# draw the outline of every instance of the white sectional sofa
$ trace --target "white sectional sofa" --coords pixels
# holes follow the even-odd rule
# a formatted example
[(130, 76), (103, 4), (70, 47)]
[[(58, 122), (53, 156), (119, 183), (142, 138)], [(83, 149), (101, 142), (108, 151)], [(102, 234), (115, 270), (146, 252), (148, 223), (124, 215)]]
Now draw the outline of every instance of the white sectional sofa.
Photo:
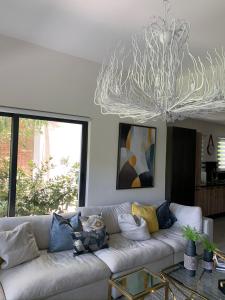
[[(110, 234), (109, 244), (109, 248), (100, 250), (92, 254), (84, 254), (73, 258), (72, 251), (66, 251), (55, 253), (49, 253), (47, 252), (52, 216), (39, 216), (4, 218), (0, 219), (0, 231), (9, 230), (24, 222), (29, 222), (32, 224), (34, 233), (38, 246), (41, 251), (41, 256), (31, 261), (7, 270), (0, 270), (0, 300), (4, 299), (9, 300), (69, 300), (107, 300), (107, 283), (109, 278), (144, 266), (154, 271), (159, 271), (164, 268), (183, 259), (183, 255), (186, 242), (182, 237), (181, 230), (181, 225), (189, 225), (194, 227), (203, 233), (208, 235), (211, 240), (213, 239), (213, 220), (206, 218), (202, 218), (201, 209), (197, 207), (191, 207), (179, 205), (174, 203), (170, 206), (178, 221), (169, 229), (163, 230), (151, 235), (151, 239), (144, 241), (134, 241), (128, 240), (121, 235), (118, 229), (117, 214), (121, 212), (129, 213), (131, 208), (129, 204), (99, 207), (90, 207), (80, 208), (82, 215), (89, 215), (102, 213), (108, 230)], [(72, 214), (67, 214), (68, 217)]]

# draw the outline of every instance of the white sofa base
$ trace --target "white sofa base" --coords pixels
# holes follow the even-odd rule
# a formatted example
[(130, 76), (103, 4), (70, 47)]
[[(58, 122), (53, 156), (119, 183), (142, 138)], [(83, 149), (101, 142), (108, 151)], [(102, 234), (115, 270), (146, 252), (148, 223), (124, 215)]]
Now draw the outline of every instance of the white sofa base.
[(112, 275), (112, 278), (116, 278), (120, 276), (124, 275), (130, 272), (133, 272), (140, 269), (141, 268), (145, 268), (152, 272), (158, 272), (162, 270), (164, 268), (171, 266), (173, 263), (173, 255), (170, 255), (168, 256), (156, 261), (153, 263), (145, 265), (141, 265), (135, 268), (130, 269), (123, 272), (116, 273)]
[[(95, 300), (106, 300), (108, 295), (108, 279), (96, 282), (86, 286), (69, 291), (52, 296), (51, 297), (43, 298), (43, 300), (86, 300), (90, 299)], [(2, 287), (0, 285), (0, 300), (7, 300), (5, 297)]]
[(43, 299), (44, 300), (89, 300), (87, 299), (96, 300), (105, 300), (107, 299), (108, 291), (108, 280), (102, 280), (83, 287), (79, 288), (59, 294)]
[[(52, 296), (47, 298), (43, 298), (43, 300), (86, 300), (90, 299), (95, 300), (106, 300), (108, 295), (108, 280), (102, 280), (86, 286), (76, 289)], [(0, 285), (0, 300), (7, 300), (5, 297), (2, 287)]]

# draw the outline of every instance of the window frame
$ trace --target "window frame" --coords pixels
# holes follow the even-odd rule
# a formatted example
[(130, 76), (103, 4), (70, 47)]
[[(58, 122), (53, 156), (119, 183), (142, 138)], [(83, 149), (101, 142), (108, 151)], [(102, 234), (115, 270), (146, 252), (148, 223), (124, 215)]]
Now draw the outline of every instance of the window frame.
[[(225, 155), (223, 160), (222, 161), (219, 157), (219, 144), (221, 140), (223, 140), (225, 145), (225, 137), (217, 137), (217, 162), (218, 160), (217, 172), (222, 173), (224, 173), (225, 171), (225, 167), (224, 168), (220, 168), (219, 166), (220, 162), (223, 162), (225, 166), (225, 157)], [(225, 151), (225, 146), (224, 149)]]
[(8, 206), (7, 217), (14, 217), (16, 208), (16, 184), (17, 172), (18, 150), (19, 124), (19, 120), (23, 118), (32, 119), (51, 121), (66, 123), (78, 124), (82, 125), (81, 151), (80, 169), (79, 192), (79, 207), (85, 206), (86, 190), (87, 164), (88, 142), (88, 121), (85, 121), (73, 119), (68, 119), (64, 117), (44, 116), (36, 114), (34, 115), (27, 113), (6, 112), (0, 111), (0, 116), (7, 117), (11, 117), (11, 132), (10, 155), (9, 180), (9, 187)]

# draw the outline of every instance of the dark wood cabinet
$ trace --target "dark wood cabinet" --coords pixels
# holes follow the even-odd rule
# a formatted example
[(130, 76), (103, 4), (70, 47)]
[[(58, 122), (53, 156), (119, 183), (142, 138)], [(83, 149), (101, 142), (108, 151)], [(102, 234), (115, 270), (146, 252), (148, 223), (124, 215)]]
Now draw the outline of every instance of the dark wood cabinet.
[(166, 166), (166, 200), (186, 205), (195, 205), (195, 175), (196, 143), (196, 130), (177, 127), (167, 127), (167, 143)]
[(195, 195), (195, 204), (196, 206), (200, 206), (202, 209), (203, 215), (206, 216), (216, 215), (218, 214), (225, 213), (225, 186), (205, 186), (196, 188)]
[[(202, 142), (202, 134), (198, 132), (197, 131), (196, 146), (196, 183), (195, 200), (195, 204), (196, 206), (200, 206), (202, 208), (202, 212), (204, 216), (209, 216), (223, 214), (225, 213), (225, 185), (219, 184), (214, 183), (214, 184), (207, 185), (203, 185), (201, 182), (202, 160), (201, 162)], [(204, 162), (205, 166), (206, 162)]]

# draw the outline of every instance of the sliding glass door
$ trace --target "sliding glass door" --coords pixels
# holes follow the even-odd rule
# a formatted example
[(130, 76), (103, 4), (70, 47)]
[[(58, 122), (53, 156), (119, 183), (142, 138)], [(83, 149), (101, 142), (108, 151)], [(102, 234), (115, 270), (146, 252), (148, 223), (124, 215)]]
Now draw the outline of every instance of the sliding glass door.
[[(0, 179), (5, 186), (0, 191), (0, 216), (11, 215), (27, 215), (48, 214), (54, 212), (63, 212), (74, 211), (79, 206), (84, 205), (86, 176), (87, 142), (87, 122), (56, 119), (43, 117), (36, 117), (12, 114), (14, 115), (1, 116), (1, 122), (7, 130), (7, 138), (3, 148), (8, 150), (0, 150), (1, 163), (0, 168)], [(0, 129), (0, 136), (6, 135), (6, 129)], [(4, 124), (5, 117), (8, 120)]]

